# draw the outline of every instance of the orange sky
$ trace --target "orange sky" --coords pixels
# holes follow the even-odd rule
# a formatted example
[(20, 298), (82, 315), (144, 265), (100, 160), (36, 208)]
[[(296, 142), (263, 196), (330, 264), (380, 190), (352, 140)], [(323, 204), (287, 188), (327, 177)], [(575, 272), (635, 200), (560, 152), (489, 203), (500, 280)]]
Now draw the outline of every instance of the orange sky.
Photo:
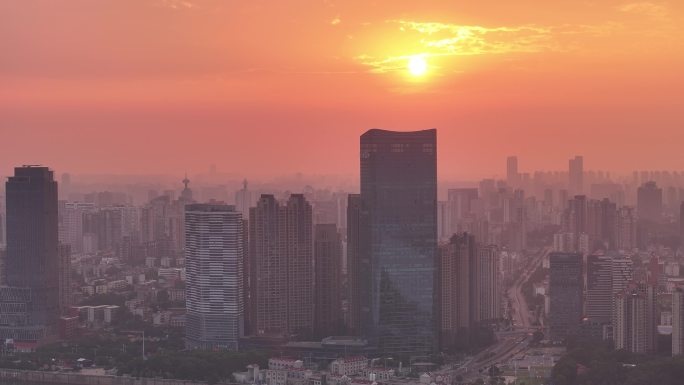
[[(315, 1), (85, 0), (0, 1), (0, 174), (8, 174), (13, 164), (40, 163), (72, 173), (153, 173), (204, 172), (212, 162), (224, 171), (260, 176), (300, 172), (308, 173), (357, 174), (358, 135), (371, 127), (404, 130), (438, 127), (439, 175), (444, 178), (469, 178), (502, 174), (506, 155), (519, 154), (522, 169), (562, 169), (572, 155), (584, 154), (587, 169), (684, 169), (684, 1), (540, 1), (536, 0), (420, 1)], [(413, 78), (405, 69), (409, 56), (420, 55), (429, 63), (427, 75)]]

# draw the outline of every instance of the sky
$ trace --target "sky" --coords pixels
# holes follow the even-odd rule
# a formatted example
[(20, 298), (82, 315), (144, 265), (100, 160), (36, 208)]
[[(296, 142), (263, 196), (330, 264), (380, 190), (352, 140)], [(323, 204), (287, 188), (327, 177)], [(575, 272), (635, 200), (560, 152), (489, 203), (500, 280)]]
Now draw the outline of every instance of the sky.
[[(430, 1), (382, 0), (346, 1), (78, 0), (0, 0), (0, 174), (8, 175), (16, 164), (45, 164), (62, 173), (160, 174), (205, 172), (213, 163), (222, 171), (260, 177), (297, 173), (358, 175), (358, 136), (370, 128), (401, 130), (438, 129), (438, 172), (441, 178), (473, 178), (503, 175), (506, 155), (519, 155), (521, 170), (566, 170), (567, 160), (577, 154), (585, 156), (585, 168), (628, 172), (632, 170), (684, 170), (684, 1), (632, 1), (628, 0), (562, 1), (515, 0)], [(414, 58), (427, 67), (425, 73), (414, 75), (406, 66)]]

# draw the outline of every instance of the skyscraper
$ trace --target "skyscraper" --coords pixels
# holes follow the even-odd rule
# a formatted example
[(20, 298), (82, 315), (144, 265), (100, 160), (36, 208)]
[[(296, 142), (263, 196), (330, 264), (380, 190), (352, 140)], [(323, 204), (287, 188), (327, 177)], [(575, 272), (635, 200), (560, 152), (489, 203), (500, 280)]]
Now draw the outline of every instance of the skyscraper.
[(631, 251), (637, 247), (637, 219), (635, 211), (633, 207), (623, 206), (618, 210), (616, 224), (616, 246), (618, 250)]
[(314, 335), (319, 338), (335, 335), (339, 335), (342, 329), (341, 273), (342, 261), (342, 240), (335, 224), (317, 224), (315, 228), (314, 243), (315, 287), (314, 296), (315, 300), (314, 327)]
[(683, 240), (684, 238), (684, 200), (680, 205), (679, 223), (680, 227), (680, 236)]
[(568, 184), (570, 193), (577, 195), (583, 194), (584, 187), (584, 183), (583, 160), (583, 156), (575, 156), (575, 158), (569, 160), (569, 182)]
[(612, 283), (612, 259), (608, 256), (601, 253), (595, 253), (587, 257), (587, 293), (586, 316), (592, 321), (604, 324), (610, 323), (612, 314), (612, 302), (614, 297)]
[(302, 338), (310, 338), (313, 331), (314, 307), (313, 292), (314, 288), (313, 243), (313, 219), (312, 206), (305, 198), (303, 194), (292, 194), (288, 200), (285, 209), (285, 226), (281, 228), (281, 236), (284, 240), (287, 263), (287, 319), (289, 332)]
[(550, 306), (550, 329), (551, 339), (555, 341), (562, 341), (567, 337), (577, 334), (582, 317), (583, 307), (583, 259), (581, 254), (575, 253), (559, 253), (555, 252), (550, 254), (549, 260), (550, 264), (550, 280), (549, 284)]
[(314, 309), (313, 290), (314, 269), (313, 246), (312, 207), (302, 194), (292, 194), (284, 205), (279, 203), (273, 195), (264, 194), (250, 211), (250, 267), (251, 271), (250, 284), (250, 318), (253, 325), (250, 329), (253, 334), (305, 338), (309, 338), (313, 332), (313, 313)]
[(46, 167), (25, 166), (15, 168), (13, 176), (6, 182), (7, 246), (5, 263), (7, 286), (0, 288), (0, 323), (0, 338), (10, 338), (21, 341), (40, 342), (54, 334), (59, 315), (59, 284), (58, 221), (57, 183), (54, 179), (53, 172)]
[(63, 315), (67, 314), (72, 302), (71, 295), (72, 297), (71, 286), (71, 248), (69, 245), (59, 244), (58, 248), (59, 264), (59, 302), (60, 314)]
[(657, 289), (653, 286), (640, 283), (631, 285), (626, 289), (615, 296), (613, 335), (614, 344), (616, 349), (623, 349), (633, 353), (652, 353), (656, 351), (657, 345)]
[(659, 222), (662, 217), (663, 203), (662, 190), (653, 181), (649, 181), (640, 186), (637, 191), (637, 212), (640, 221)]
[(347, 295), (349, 312), (347, 319), (347, 329), (349, 334), (354, 335), (361, 333), (361, 293), (367, 293), (370, 288), (370, 282), (365, 282), (361, 280), (362, 270), (370, 268), (370, 262), (367, 258), (362, 261), (360, 253), (368, 247), (368, 233), (364, 231), (368, 217), (362, 203), (360, 194), (349, 194), (347, 208), (347, 279), (348, 291)]
[(189, 349), (223, 349), (237, 351), (239, 347), (239, 338), (243, 336), (243, 238), (242, 219), (240, 213), (232, 206), (217, 204), (191, 204), (185, 206), (186, 258), (186, 342)]
[(462, 231), (461, 226), (465, 219), (470, 218), (473, 200), (474, 201), (478, 199), (478, 188), (459, 188), (457, 189), (449, 189), (447, 193), (447, 211), (448, 219), (447, 221), (450, 225), (450, 235), (457, 233)]
[(250, 317), (252, 324), (250, 328), (251, 333), (255, 335), (283, 335), (287, 333), (287, 261), (280, 233), (282, 215), (280, 205), (273, 195), (265, 194), (260, 197), (255, 207), (251, 208), (249, 222), (250, 231), (249, 238), (250, 245), (249, 249), (251, 269), (250, 286)]
[(477, 321), (491, 321), (502, 317), (500, 255), (498, 247), (493, 245), (484, 246), (480, 244), (477, 248), (477, 312)]
[(476, 261), (477, 255), (475, 239), (472, 235), (464, 233), (462, 234), (455, 234), (447, 244), (441, 246), (439, 254), (438, 285), (439, 323), (442, 349), (462, 348), (468, 346), (468, 332), (477, 319), (476, 310), (476, 293), (477, 286)]
[(518, 160), (517, 156), (509, 156), (507, 159), (507, 182), (509, 186), (517, 187), (519, 180), (518, 164)]
[(362, 295), (363, 329), (370, 342), (378, 345), (381, 351), (399, 355), (413, 355), (433, 352), (436, 348), (436, 322), (435, 318), (436, 296), (434, 288), (437, 245), (437, 231), (436, 208), (437, 202), (436, 129), (412, 132), (396, 132), (373, 129), (363, 134), (360, 139), (361, 173), (361, 198), (368, 211), (369, 218), (367, 230), (370, 236), (369, 247), (363, 249), (361, 258), (370, 260), (370, 268), (363, 271), (371, 289)]
[(252, 192), (248, 188), (248, 181), (245, 179), (243, 182), (243, 188), (239, 190), (235, 193), (235, 197), (236, 207), (238, 211), (242, 213), (245, 218), (249, 216), (249, 210), (252, 206), (254, 202), (252, 198)]
[(684, 289), (677, 287), (672, 294), (672, 356), (684, 354)]

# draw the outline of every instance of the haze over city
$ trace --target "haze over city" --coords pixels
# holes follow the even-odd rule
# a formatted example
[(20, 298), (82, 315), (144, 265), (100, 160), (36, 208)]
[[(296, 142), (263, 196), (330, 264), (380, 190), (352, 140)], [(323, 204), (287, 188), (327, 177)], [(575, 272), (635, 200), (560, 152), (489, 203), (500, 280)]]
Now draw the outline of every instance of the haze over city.
[(642, 385), (681, 385), (684, 367), (684, 2), (654, 0), (546, 1), (270, 0), (0, 0), (0, 269), (0, 383), (15, 385)]
[[(501, 154), (520, 153), (522, 169), (561, 170), (569, 157), (583, 153), (591, 168), (627, 173), (637, 169), (675, 169), (684, 159), (678, 145), (684, 138), (682, 110), (684, 98), (684, 43), (681, 33), (684, 3), (611, 0), (596, 2), (480, 1), (476, 2), (418, 1), (257, 1), (243, 2), (166, 0), (97, 2), (79, 0), (63, 1), (3, 1), (0, 5), (0, 83), (0, 130), (6, 134), (0, 143), (0, 174), (10, 175), (13, 163), (42, 163), (73, 174), (169, 174), (172, 169), (197, 174), (216, 164), (222, 170), (266, 177), (292, 173), (356, 175), (358, 161), (354, 152), (358, 135), (373, 127), (406, 130), (440, 128), (439, 178), (472, 179), (500, 174)], [(403, 62), (417, 54), (428, 63), (423, 76), (411, 76)]]

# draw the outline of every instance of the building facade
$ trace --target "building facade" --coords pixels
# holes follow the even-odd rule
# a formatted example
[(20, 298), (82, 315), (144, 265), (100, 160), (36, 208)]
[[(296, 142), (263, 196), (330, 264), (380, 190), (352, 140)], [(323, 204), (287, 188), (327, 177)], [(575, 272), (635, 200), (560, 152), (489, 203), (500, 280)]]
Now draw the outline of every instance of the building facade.
[(550, 254), (549, 259), (550, 279), (549, 286), (550, 306), (549, 315), (551, 340), (561, 341), (570, 336), (577, 335), (583, 312), (583, 259), (581, 254), (575, 253), (561, 253), (555, 252)]
[(60, 260), (58, 250), (58, 214), (57, 183), (54, 179), (53, 172), (46, 167), (31, 166), (15, 167), (14, 174), (6, 183), (7, 246), (5, 262), (6, 286), (0, 289), (0, 338), (8, 338), (20, 341), (41, 342), (55, 336), (60, 312), (60, 279), (59, 275)]
[(371, 238), (362, 252), (361, 260), (367, 260), (371, 267), (363, 270), (364, 278), (370, 285), (370, 290), (362, 294), (362, 321), (364, 333), (372, 344), (376, 344), (382, 352), (400, 355), (428, 354), (437, 348), (435, 277), (436, 273), (437, 237), (437, 166), (436, 129), (412, 132), (395, 132), (372, 128), (360, 137), (361, 198), (368, 211), (368, 224), (365, 229)]
[(335, 224), (318, 224), (315, 226), (314, 239), (315, 290), (314, 295), (315, 300), (314, 325), (314, 337), (321, 338), (342, 334), (343, 317), (342, 312), (341, 278), (342, 256), (342, 240)]
[(239, 350), (239, 340), (243, 335), (244, 322), (243, 285), (243, 224), (241, 214), (232, 206), (217, 204), (192, 204), (185, 206), (186, 310), (186, 341), (188, 348), (209, 350), (220, 349), (235, 351)]

